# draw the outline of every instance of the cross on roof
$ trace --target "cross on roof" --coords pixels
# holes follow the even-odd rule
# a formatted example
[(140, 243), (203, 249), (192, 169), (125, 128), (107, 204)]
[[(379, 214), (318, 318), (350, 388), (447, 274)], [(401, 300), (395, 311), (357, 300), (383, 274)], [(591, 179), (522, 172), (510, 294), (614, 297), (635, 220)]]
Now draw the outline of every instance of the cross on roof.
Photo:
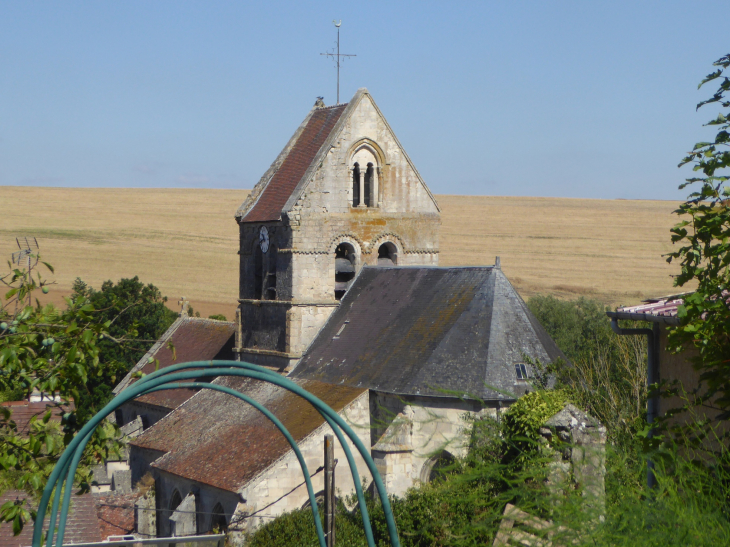
[(338, 22), (334, 20), (333, 21), (337, 29), (336, 54), (334, 51), (326, 53), (322, 53), (319, 55), (324, 55), (332, 58), (335, 60), (335, 64), (337, 71), (337, 101), (336, 105), (340, 103), (339, 98), (339, 77), (341, 62), (341, 57), (353, 57), (357, 55), (351, 54), (340, 54), (340, 44), (339, 29), (341, 25), (341, 20)]

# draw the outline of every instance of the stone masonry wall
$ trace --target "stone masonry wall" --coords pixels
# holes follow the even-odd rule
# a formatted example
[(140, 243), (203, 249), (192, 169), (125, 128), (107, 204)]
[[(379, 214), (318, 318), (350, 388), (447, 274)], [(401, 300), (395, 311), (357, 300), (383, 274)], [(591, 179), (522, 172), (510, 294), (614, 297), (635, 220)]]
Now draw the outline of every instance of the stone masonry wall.
[[(289, 451), (285, 456), (276, 462), (240, 491), (240, 496), (247, 501), (239, 503), (234, 521), (245, 515), (261, 510), (254, 518), (242, 519), (236, 527), (241, 532), (252, 530), (282, 513), (301, 508), (309, 499), (299, 463), (293, 452)], [(369, 446), (369, 416), (368, 393), (364, 392), (339, 414), (349, 423), (365, 446)], [(302, 441), (299, 446), (311, 474), (323, 465), (324, 435), (332, 433), (331, 428), (325, 423)], [(338, 462), (335, 472), (337, 495), (343, 498), (354, 491), (353, 478), (344, 452), (336, 440), (335, 445), (335, 457)], [(348, 443), (355, 459), (360, 477), (364, 477), (370, 482), (370, 474), (361, 456), (352, 443)], [(320, 472), (311, 478), (315, 495), (324, 489), (324, 473)], [(300, 484), (293, 492), (288, 493)]]

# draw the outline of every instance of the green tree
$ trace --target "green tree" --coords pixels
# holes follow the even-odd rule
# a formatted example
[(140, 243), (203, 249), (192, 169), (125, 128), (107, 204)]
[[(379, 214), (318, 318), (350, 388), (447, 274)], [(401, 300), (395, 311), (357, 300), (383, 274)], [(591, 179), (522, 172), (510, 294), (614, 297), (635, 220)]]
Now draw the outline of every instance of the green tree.
[(686, 297), (678, 312), (682, 324), (670, 332), (670, 345), (676, 352), (688, 347), (695, 347), (700, 355), (695, 361), (696, 368), (701, 371), (701, 380), (708, 390), (697, 401), (721, 409), (719, 419), (730, 418), (730, 315), (728, 285), (730, 278), (730, 189), (727, 169), (730, 165), (729, 100), (724, 97), (730, 88), (730, 81), (724, 72), (730, 65), (730, 55), (726, 55), (713, 63), (718, 69), (708, 75), (700, 82), (699, 87), (711, 82), (719, 82), (719, 86), (712, 97), (699, 103), (697, 109), (707, 105), (719, 107), (720, 112), (705, 125), (717, 129), (714, 141), (698, 142), (678, 166), (691, 164), (694, 171), (703, 175), (686, 179), (680, 188), (693, 187), (686, 201), (674, 212), (684, 219), (671, 229), (673, 243), (682, 245), (678, 250), (667, 255), (667, 262), (678, 261), (682, 271), (675, 279), (675, 285), (680, 287), (697, 285), (696, 291)]
[(77, 299), (86, 299), (95, 308), (99, 322), (109, 321), (109, 336), (99, 341), (99, 359), (104, 372), (91, 380), (81, 394), (84, 417), (90, 417), (111, 399), (113, 386), (141, 359), (152, 343), (159, 339), (176, 318), (177, 314), (165, 306), (167, 299), (156, 286), (150, 284), (144, 285), (136, 276), (130, 279), (122, 279), (115, 284), (110, 280), (103, 283), (100, 290), (95, 290), (77, 277), (72, 288), (72, 298)]
[[(0, 390), (14, 392), (26, 397), (35, 391), (57, 398), (42, 418), (32, 418), (28, 435), (20, 435), (9, 408), (0, 407), (0, 468), (3, 484), (24, 490), (35, 497), (40, 494), (55, 463), (64, 449), (84, 424), (73, 404), (81, 401), (87, 384), (104, 375), (104, 367), (99, 358), (99, 341), (107, 339), (112, 320), (102, 320), (86, 297), (79, 295), (67, 299), (66, 309), (60, 310), (51, 305), (43, 306), (36, 300), (36, 306), (31, 306), (33, 290), (47, 288), (47, 282), (38, 271), (32, 272), (21, 269), (13, 269), (0, 280), (8, 289), (0, 303)], [(89, 465), (97, 462), (119, 448), (114, 425), (106, 424), (98, 429), (87, 449), (76, 480), (83, 488), (87, 487), (90, 479)], [(9, 501), (0, 508), (0, 521), (12, 521), (15, 533), (19, 533), (25, 523), (32, 515), (22, 506)], [(62, 427), (55, 427), (50, 423), (51, 413), (63, 412)]]

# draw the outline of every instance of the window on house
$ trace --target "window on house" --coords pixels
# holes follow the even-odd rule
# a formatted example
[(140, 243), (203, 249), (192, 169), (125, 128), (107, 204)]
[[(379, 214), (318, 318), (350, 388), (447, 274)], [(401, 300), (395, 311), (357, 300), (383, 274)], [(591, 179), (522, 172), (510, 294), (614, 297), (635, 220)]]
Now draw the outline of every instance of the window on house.
[(340, 243), (335, 250), (335, 299), (340, 300), (345, 294), (356, 274), (356, 256), (354, 247), (347, 243)]
[(352, 204), (354, 208), (360, 205), (360, 169), (359, 164), (355, 161), (354, 167), (352, 171), (353, 175), (353, 197)]
[(517, 380), (526, 380), (528, 379), (528, 375), (526, 365), (522, 363), (516, 363), (515, 366), (516, 376)]
[(394, 244), (390, 242), (386, 242), (381, 245), (378, 250), (378, 259), (377, 266), (393, 266), (397, 265), (397, 248)]

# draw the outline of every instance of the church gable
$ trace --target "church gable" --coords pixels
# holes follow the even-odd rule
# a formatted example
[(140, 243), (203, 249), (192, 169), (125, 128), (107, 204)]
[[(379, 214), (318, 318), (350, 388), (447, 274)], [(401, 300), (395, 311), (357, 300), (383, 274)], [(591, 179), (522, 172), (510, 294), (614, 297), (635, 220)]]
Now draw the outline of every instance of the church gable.
[(363, 88), (356, 93), (343, 117), (341, 125), (329, 140), (329, 150), (322, 151), (321, 161), (310, 180), (303, 181), (300, 191), (293, 193), (286, 207), (305, 214), (361, 212), (366, 209), (371, 213), (424, 213), (438, 214), (439, 210), (436, 201), (367, 90)]

